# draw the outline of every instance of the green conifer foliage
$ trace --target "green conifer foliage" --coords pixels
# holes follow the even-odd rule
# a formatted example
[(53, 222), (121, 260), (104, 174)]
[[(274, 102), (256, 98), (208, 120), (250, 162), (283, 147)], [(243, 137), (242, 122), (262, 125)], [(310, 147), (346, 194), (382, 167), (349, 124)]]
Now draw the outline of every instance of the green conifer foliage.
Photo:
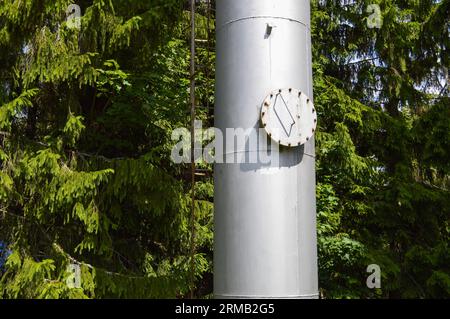
[[(189, 3), (176, 0), (75, 0), (81, 9), (80, 29), (67, 19), (68, 0), (5, 0), (0, 2), (0, 243), (6, 244), (10, 253), (5, 267), (0, 268), (0, 298), (120, 298), (184, 297), (190, 289), (189, 165), (174, 165), (170, 158), (173, 128), (189, 127)], [(317, 204), (320, 292), (323, 298), (442, 298), (450, 296), (450, 163), (450, 102), (448, 85), (450, 0), (371, 0), (357, 1), (312, 0), (314, 99), (319, 115), (317, 134)], [(212, 288), (212, 241), (213, 189), (211, 165), (200, 162), (195, 191), (196, 238), (195, 271), (195, 295), (209, 298)], [(214, 125), (212, 113), (214, 81), (214, 11), (211, 15), (209, 33), (207, 13), (203, 4), (199, 3), (197, 18), (197, 116), (205, 127)], [(377, 263), (381, 268), (381, 289), (366, 288), (366, 266)], [(70, 264), (80, 266), (81, 287), (70, 287)], [(378, 5), (381, 16), (373, 21), (373, 5)], [(210, 35), (209, 47), (203, 41)]]
[[(181, 177), (184, 168), (173, 165), (170, 160), (171, 130), (187, 124), (186, 109), (188, 77), (187, 46), (178, 30), (183, 8), (179, 0), (137, 1), (76, 1), (81, 9), (81, 28), (74, 27), (66, 19), (66, 11), (72, 1), (8, 0), (0, 4), (0, 237), (12, 252), (0, 281), (0, 296), (8, 298), (86, 298), (127, 297), (144, 298), (181, 296), (189, 290), (189, 268), (188, 188)], [(211, 245), (211, 204), (198, 201), (198, 245)], [(68, 270), (68, 264), (80, 265), (81, 269), (81, 287), (71, 287), (66, 284), (71, 275)], [(196, 257), (195, 273), (196, 279), (211, 266), (203, 251), (199, 251)], [(180, 39), (169, 40), (178, 34)]]
[[(315, 82), (315, 100), (320, 112), (317, 140), (318, 148), (318, 185), (319, 257), (322, 296), (349, 298), (376, 297), (410, 298), (445, 297), (449, 295), (449, 248), (450, 188), (448, 170), (448, 126), (450, 122), (450, 109), (448, 83), (449, 49), (449, 1), (428, 1), (371, 0), (367, 1), (313, 1), (313, 35)], [(382, 274), (382, 289), (372, 290), (365, 287), (366, 267), (370, 264), (379, 264)], [(378, 5), (381, 15), (381, 24), (375, 27), (368, 21), (373, 10), (366, 11), (370, 5)]]

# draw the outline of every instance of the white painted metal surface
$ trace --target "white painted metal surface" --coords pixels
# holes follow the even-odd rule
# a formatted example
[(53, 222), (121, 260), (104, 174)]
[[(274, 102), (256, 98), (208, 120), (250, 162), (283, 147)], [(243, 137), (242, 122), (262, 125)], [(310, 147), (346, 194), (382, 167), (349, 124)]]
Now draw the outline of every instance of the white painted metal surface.
[[(281, 147), (279, 151), (279, 162), (269, 164), (259, 163), (215, 164), (215, 237), (214, 260), (214, 293), (216, 298), (317, 298), (318, 291), (316, 239), (314, 137), (301, 146), (293, 147)], [(217, 22), (217, 48), (215, 126), (225, 132), (225, 128), (261, 128), (261, 102), (268, 93), (279, 88), (296, 88), (312, 99), (312, 81), (309, 0), (217, 0), (216, 14)], [(234, 151), (237, 153), (262, 153), (265, 149), (250, 143)]]

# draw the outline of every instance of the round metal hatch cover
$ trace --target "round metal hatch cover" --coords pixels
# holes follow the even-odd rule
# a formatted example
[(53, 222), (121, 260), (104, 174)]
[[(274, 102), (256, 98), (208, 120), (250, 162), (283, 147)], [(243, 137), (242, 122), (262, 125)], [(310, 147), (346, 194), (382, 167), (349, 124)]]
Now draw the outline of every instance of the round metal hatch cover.
[(306, 143), (314, 135), (317, 123), (317, 115), (313, 104), (309, 97), (297, 89), (280, 89), (270, 93), (265, 99), (261, 111), (261, 121), (268, 135), (279, 144), (290, 147), (294, 147)]

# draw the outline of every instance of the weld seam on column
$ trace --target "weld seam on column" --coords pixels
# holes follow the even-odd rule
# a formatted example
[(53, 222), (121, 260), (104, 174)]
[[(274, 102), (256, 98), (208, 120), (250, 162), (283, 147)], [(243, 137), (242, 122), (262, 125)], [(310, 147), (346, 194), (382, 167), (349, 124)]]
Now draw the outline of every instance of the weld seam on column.
[[(226, 153), (222, 153), (221, 155), (224, 156), (239, 154), (246, 153), (253, 153), (268, 152), (268, 150), (260, 150), (258, 151), (235, 151)], [(316, 156), (311, 154), (305, 153), (303, 153), (301, 154), (315, 159), (316, 157)], [(281, 152), (278, 152), (278, 154), (281, 154)], [(220, 157), (220, 153), (219, 155)]]
[(285, 17), (273, 16), (250, 16), (252, 17), (248, 17), (240, 18), (226, 22), (217, 28), (217, 32), (223, 28), (228, 25), (235, 23), (253, 19), (277, 19), (286, 20), (292, 22), (298, 23), (302, 25), (308, 29), (310, 32), (310, 26), (299, 20), (294, 19)]

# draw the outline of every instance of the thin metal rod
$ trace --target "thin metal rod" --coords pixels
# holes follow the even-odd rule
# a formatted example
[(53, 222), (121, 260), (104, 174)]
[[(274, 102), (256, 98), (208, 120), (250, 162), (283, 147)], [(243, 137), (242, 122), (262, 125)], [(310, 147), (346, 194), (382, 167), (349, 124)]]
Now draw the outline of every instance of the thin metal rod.
[(206, 104), (208, 113), (210, 110), (210, 100), (209, 102), (210, 95), (209, 97), (210, 89), (210, 79), (209, 66), (211, 43), (210, 45), (211, 32), (210, 28), (211, 14), (211, 4), (210, 0), (207, 0), (207, 66), (205, 71), (206, 73), (206, 95), (207, 99)]
[(195, 119), (196, 115), (195, 94), (195, 55), (196, 51), (195, 40), (195, 13), (196, 9), (195, 0), (191, 0), (190, 16), (191, 24), (190, 54), (190, 94), (191, 116), (191, 208), (190, 225), (191, 229), (190, 248), (190, 299), (194, 298), (194, 294), (195, 286), (194, 288), (195, 274), (195, 241), (196, 237), (195, 228), (195, 172), (196, 168), (195, 161)]

